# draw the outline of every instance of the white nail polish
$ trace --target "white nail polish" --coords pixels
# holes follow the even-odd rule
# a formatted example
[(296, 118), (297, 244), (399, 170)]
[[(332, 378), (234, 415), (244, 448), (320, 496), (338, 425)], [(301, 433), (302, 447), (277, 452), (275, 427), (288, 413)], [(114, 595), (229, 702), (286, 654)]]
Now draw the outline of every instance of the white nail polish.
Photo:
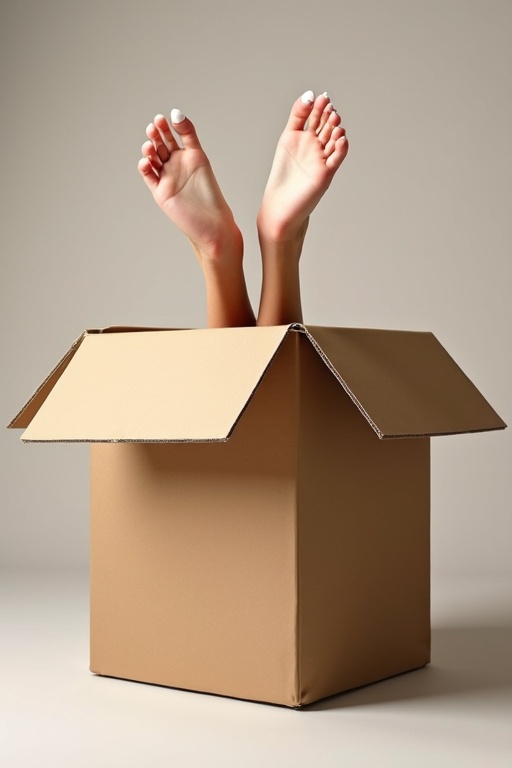
[(305, 104), (309, 104), (313, 103), (315, 97), (313, 91), (309, 90), (302, 94), (300, 98), (301, 102)]
[(172, 109), (171, 112), (171, 119), (172, 123), (177, 124), (178, 124), (184, 121), (186, 117), (184, 113), (181, 110), (177, 109)]
[(323, 92), (323, 94), (322, 94), (325, 98), (329, 98), (329, 96), (328, 92)]

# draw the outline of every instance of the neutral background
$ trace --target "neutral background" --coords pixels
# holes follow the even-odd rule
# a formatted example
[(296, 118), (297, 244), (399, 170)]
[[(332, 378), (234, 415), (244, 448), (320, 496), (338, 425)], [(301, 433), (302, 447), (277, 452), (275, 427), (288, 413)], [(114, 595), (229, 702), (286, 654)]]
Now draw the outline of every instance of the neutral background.
[[(178, 106), (194, 120), (222, 187), (245, 234), (247, 275), (252, 299), (257, 304), (261, 276), (254, 221), (275, 146), (292, 101), (306, 89), (328, 90), (347, 127), (350, 155), (312, 219), (302, 263), (305, 321), (318, 324), (433, 331), (505, 420), (512, 421), (512, 139), (512, 3), (508, 0), (283, 0), (185, 0), (15, 0), (0, 3), (1, 139), (1, 419), (7, 424), (83, 328), (120, 324), (196, 327), (206, 323), (201, 273), (184, 239), (156, 207), (136, 169), (146, 125), (157, 114)], [(432, 452), (433, 666), (318, 705), (308, 714), (87, 676), (88, 457), (85, 445), (21, 445), (15, 432), (0, 431), (1, 500), (0, 564), (7, 569), (0, 580), (1, 616), (0, 762), (8, 768), (216, 766), (422, 766), (507, 767), (511, 764), (512, 574), (512, 431), (433, 439)]]
[[(248, 284), (255, 304), (259, 296), (260, 268), (254, 221), (276, 142), (292, 101), (306, 89), (328, 90), (345, 123), (351, 146), (349, 156), (312, 219), (301, 264), (305, 320), (318, 324), (433, 331), (507, 423), (512, 420), (512, 226), (512, 103), (510, 98), (512, 5), (508, 0), (317, 0), (313, 3), (282, 0), (250, 4), (239, 0), (137, 1), (20, 0), (2, 4), (0, 49), (2, 80), (2, 261), (1, 265), (2, 419), (6, 424), (84, 328), (116, 324), (195, 327), (205, 325), (202, 276), (185, 240), (157, 208), (136, 169), (146, 125), (157, 114), (178, 106), (193, 119), (245, 237)], [(511, 571), (512, 507), (511, 488), (512, 430), (499, 433), (433, 439), (433, 570), (465, 572)], [(17, 433), (0, 431), (2, 480), (1, 561), (11, 566), (86, 566), (88, 555), (87, 447), (64, 445), (21, 445)]]

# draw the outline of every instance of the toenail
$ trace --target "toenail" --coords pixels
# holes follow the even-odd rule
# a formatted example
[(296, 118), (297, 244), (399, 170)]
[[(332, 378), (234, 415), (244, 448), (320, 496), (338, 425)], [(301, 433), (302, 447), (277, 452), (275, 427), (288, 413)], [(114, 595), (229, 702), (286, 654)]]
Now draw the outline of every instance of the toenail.
[(304, 92), (300, 98), (301, 102), (305, 104), (312, 104), (314, 100), (314, 95), (313, 91), (309, 90), (305, 92)]
[(175, 108), (171, 110), (171, 120), (174, 124), (178, 124), (184, 121), (186, 117), (184, 113), (180, 110)]

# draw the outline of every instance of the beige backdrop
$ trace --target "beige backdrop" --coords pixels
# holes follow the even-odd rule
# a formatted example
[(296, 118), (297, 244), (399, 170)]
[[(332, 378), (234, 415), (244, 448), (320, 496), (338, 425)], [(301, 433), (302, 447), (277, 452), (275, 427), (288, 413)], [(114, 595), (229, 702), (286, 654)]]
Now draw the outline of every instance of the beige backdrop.
[[(246, 239), (246, 266), (252, 299), (257, 300), (260, 276), (254, 221), (275, 143), (292, 101), (307, 88), (328, 92), (343, 117), (351, 143), (350, 156), (312, 219), (302, 263), (305, 320), (319, 324), (432, 330), (507, 422), (511, 422), (511, 259), (512, 111), (510, 98), (512, 5), (508, 0), (340, 0), (245, 2), (238, 0), (167, 2), (152, 0), (22, 0), (1, 5), (2, 130), (2, 417), (5, 424), (83, 328), (115, 323), (199, 327), (205, 322), (201, 274), (183, 238), (156, 208), (136, 169), (145, 127), (155, 114), (177, 105), (193, 119)], [(479, 572), (512, 570), (511, 432), (433, 440), (433, 565), (437, 571)], [(86, 566), (88, 546), (88, 456), (84, 446), (23, 446), (14, 433), (1, 432), (2, 468), (1, 562), (25, 566)]]

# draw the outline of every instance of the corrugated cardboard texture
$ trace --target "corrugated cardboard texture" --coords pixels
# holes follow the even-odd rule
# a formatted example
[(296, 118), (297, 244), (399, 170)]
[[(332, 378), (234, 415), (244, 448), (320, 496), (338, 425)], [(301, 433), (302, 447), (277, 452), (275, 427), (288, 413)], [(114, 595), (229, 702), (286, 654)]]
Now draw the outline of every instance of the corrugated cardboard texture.
[(340, 396), (337, 383), (303, 337), (300, 352), (300, 427), (298, 531), (298, 555), (300, 622), (299, 654), (301, 703), (306, 703), (410, 669), (425, 665), (430, 659), (430, 621), (429, 438), (407, 441), (379, 441), (347, 395)]
[(431, 333), (336, 328), (293, 326), (198, 330), (126, 331), (117, 328), (101, 334), (86, 335), (76, 355), (68, 354), (10, 426), (28, 426), (23, 441), (127, 441), (162, 442), (226, 440), (286, 334), (292, 332), (307, 333), (312, 344), (379, 437), (410, 437), (501, 429), (505, 424)]
[(296, 472), (298, 413), (297, 382), (293, 335), (288, 338), (228, 443), (163, 445), (92, 445), (91, 622), (91, 670), (101, 674), (290, 705), (297, 703), (297, 662), (295, 653), (297, 624), (295, 548)]
[(348, 328), (328, 328), (308, 325), (308, 330), (325, 355), (354, 401), (381, 437), (400, 437), (437, 435), (503, 429), (506, 425), (433, 335), (429, 333)]

